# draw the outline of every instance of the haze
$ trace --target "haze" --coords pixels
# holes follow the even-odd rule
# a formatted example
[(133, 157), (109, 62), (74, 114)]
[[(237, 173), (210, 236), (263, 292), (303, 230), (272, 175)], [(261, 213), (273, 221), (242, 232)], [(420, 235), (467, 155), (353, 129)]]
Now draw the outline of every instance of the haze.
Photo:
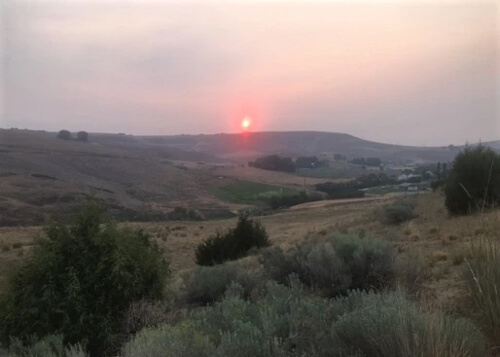
[(499, 94), (499, 8), (495, 2), (464, 2), (428, 1), (421, 3), (407, 1), (362, 3), (207, 2), (43, 2), (7, 1), (0, 10), (3, 15), (3, 98), (1, 127), (141, 134), (185, 134), (238, 132), (243, 118), (250, 117), (253, 131), (319, 130), (348, 133), (368, 140), (411, 145), (443, 145), (500, 139)]

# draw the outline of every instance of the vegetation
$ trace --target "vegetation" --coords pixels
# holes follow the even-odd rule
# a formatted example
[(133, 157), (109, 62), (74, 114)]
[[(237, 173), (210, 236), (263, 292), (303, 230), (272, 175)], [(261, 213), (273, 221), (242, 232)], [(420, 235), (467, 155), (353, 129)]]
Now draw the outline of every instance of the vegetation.
[(472, 258), (466, 261), (464, 276), (467, 283), (468, 291), (478, 313), (480, 322), (486, 332), (497, 345), (500, 343), (500, 293), (499, 289), (500, 285), (500, 244), (496, 241), (488, 239), (473, 243), (471, 248)]
[(263, 278), (261, 272), (254, 272), (244, 269), (240, 264), (232, 262), (222, 264), (208, 267), (204, 266), (199, 267), (188, 273), (183, 276), (183, 284), (179, 294), (179, 300), (186, 304), (204, 305), (211, 304), (222, 299), (231, 284), (236, 283), (240, 285), (242, 289), (242, 295), (246, 298), (250, 297), (251, 292), (262, 284)]
[(500, 155), (495, 153), (492, 149), (481, 146), (474, 147), (466, 146), (456, 157), (446, 182), (444, 190), (446, 198), (445, 203), (448, 210), (451, 214), (463, 215), (500, 206)]
[(280, 195), (276, 195), (269, 198), (269, 204), (272, 209), (284, 208), (289, 207), (303, 203), (309, 202), (318, 201), (323, 199), (323, 195), (316, 193), (306, 193), (305, 191), (301, 191), (300, 193), (292, 195), (285, 195), (287, 196)]
[(289, 172), (295, 172), (295, 165), (293, 161), (290, 157), (281, 157), (278, 155), (271, 155), (265, 157), (259, 158), (254, 161), (248, 162), (249, 166), (258, 168), (266, 170), (278, 171)]
[(356, 188), (354, 182), (341, 183), (337, 183), (328, 182), (315, 185), (316, 190), (328, 194), (330, 198), (334, 199), (357, 198), (364, 197), (365, 193)]
[(298, 157), (295, 161), (295, 165), (296, 169), (305, 168), (318, 168), (322, 167), (327, 163), (324, 161), (320, 161), (316, 156), (313, 156), (309, 157)]
[(72, 135), (71, 135), (70, 131), (66, 130), (60, 130), (57, 135), (57, 138), (64, 140), (70, 140), (72, 139)]
[(266, 204), (271, 196), (287, 196), (296, 194), (297, 191), (289, 188), (248, 181), (237, 181), (239, 182), (220, 187), (217, 187), (210, 189), (211, 193), (221, 200), (234, 203), (243, 204)]
[(26, 347), (20, 340), (15, 339), (13, 340), (9, 349), (3, 351), (0, 347), (0, 356), (19, 357), (87, 357), (87, 355), (81, 346), (77, 344), (77, 345), (65, 347), (63, 341), (63, 337), (60, 335), (50, 335), (43, 338), (42, 340), (34, 342)]
[(379, 158), (356, 158), (348, 161), (350, 163), (358, 165), (371, 166), (377, 167), (380, 166), (382, 162), (381, 161)]
[(199, 221), (203, 220), (203, 217), (200, 212), (193, 209), (190, 209), (182, 207), (175, 207), (173, 211), (168, 214), (168, 219), (170, 220), (187, 221)]
[(123, 355), (127, 357), (146, 356), (217, 356), (222, 357), (243, 356), (288, 357), (311, 356), (372, 356), (376, 357), (397, 356), (484, 356), (486, 352), (484, 338), (476, 328), (466, 321), (421, 312), (412, 304), (396, 293), (373, 294), (354, 291), (333, 301), (305, 295), (300, 284), (292, 278), (288, 288), (272, 283), (267, 284), (264, 293), (252, 303), (241, 298), (239, 285), (233, 285), (225, 298), (214, 306), (201, 310), (181, 324), (143, 331), (123, 348)]
[(0, 337), (4, 343), (8, 343), (10, 338), (17, 337), (26, 342), (29, 336), (40, 338), (50, 334), (59, 334), (63, 336), (65, 345), (83, 342), (91, 356), (97, 356), (116, 347), (120, 317), (129, 304), (145, 297), (152, 298), (160, 298), (163, 293), (164, 283), (168, 273), (168, 266), (157, 246), (144, 233), (118, 229), (115, 225), (104, 221), (97, 203), (91, 202), (82, 211), (72, 225), (56, 223), (49, 225), (46, 229), (46, 238), (40, 240), (33, 254), (11, 279), (7, 293), (3, 298), (0, 311)]
[(196, 261), (198, 265), (204, 265), (208, 266), (216, 264), (220, 264), (226, 261), (238, 259), (246, 255), (250, 249), (266, 247), (270, 245), (267, 233), (261, 224), (245, 215), (240, 215), (236, 227), (224, 233), (219, 232), (205, 240), (196, 248)]
[(319, 191), (324, 192), (334, 199), (349, 198), (356, 198), (363, 197), (365, 193), (359, 190), (370, 188), (391, 185), (396, 182), (383, 173), (371, 173), (362, 175), (356, 179), (348, 182), (338, 183), (329, 182), (318, 184), (314, 187)]
[(87, 142), (88, 140), (89, 135), (88, 134), (86, 131), (79, 131), (77, 134), (77, 139), (78, 141)]
[(275, 247), (264, 251), (261, 259), (265, 272), (274, 280), (281, 283), (285, 283), (291, 274), (296, 274), (302, 283), (331, 297), (346, 294), (348, 290), (356, 289), (367, 290), (380, 290), (392, 286), (395, 278), (395, 253), (390, 244), (373, 238), (361, 238), (351, 235), (334, 234), (326, 243), (306, 242), (297, 246), (289, 252), (285, 253), (279, 248)]
[(414, 202), (408, 199), (399, 199), (395, 201), (390, 203), (383, 206), (379, 215), (380, 219), (383, 223), (393, 225), (397, 225), (410, 220), (414, 218), (415, 216), (414, 212), (415, 204)]

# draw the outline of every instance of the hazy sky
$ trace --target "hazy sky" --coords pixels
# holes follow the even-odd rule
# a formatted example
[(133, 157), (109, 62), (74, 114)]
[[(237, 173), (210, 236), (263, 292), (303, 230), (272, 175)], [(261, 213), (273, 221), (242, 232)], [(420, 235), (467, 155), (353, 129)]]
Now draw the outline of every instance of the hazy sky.
[(305, 2), (172, 1), (168, 2), (26, 1), (3, 0), (0, 10), (2, 57), (0, 127), (11, 127), (53, 130), (65, 129), (95, 132), (124, 132), (132, 134), (185, 134), (237, 132), (244, 116), (251, 117), (253, 131), (314, 130), (345, 132), (370, 140), (402, 144), (441, 145), (500, 139), (500, 5), (495, 1), (425, 1)]

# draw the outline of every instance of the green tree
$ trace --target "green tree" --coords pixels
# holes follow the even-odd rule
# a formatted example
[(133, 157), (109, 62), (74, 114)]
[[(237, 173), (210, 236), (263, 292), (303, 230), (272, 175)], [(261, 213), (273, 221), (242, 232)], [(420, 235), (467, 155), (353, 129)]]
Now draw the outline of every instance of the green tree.
[(446, 207), (451, 214), (466, 214), (499, 206), (500, 202), (500, 155), (496, 154), (492, 149), (481, 146), (474, 147), (466, 146), (456, 157), (452, 168), (449, 172), (449, 176), (444, 187)]
[(60, 130), (57, 135), (57, 138), (64, 140), (71, 140), (72, 137), (70, 131), (66, 130)]
[(88, 136), (89, 136), (87, 132), (85, 131), (79, 131), (77, 134), (77, 140), (80, 141), (87, 142), (88, 140)]
[(3, 298), (0, 311), (0, 336), (6, 344), (12, 336), (27, 341), (33, 336), (40, 338), (50, 334), (63, 334), (65, 344), (83, 343), (91, 356), (99, 356), (116, 348), (117, 334), (120, 327), (120, 320), (130, 303), (145, 298), (158, 298), (163, 295), (164, 283), (168, 275), (168, 265), (156, 244), (150, 241), (148, 236), (141, 231), (134, 231), (119, 229), (113, 224), (104, 221), (99, 206), (95, 201), (85, 206), (73, 224), (68, 225), (55, 223), (48, 226), (45, 231), (46, 238), (40, 239), (33, 254), (11, 279), (7, 293)]

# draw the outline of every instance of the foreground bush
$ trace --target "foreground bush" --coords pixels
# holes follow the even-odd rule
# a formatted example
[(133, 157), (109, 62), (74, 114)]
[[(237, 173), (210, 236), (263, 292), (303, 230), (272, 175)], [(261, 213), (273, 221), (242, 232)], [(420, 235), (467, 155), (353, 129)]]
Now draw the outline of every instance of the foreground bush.
[(237, 224), (235, 228), (224, 233), (219, 232), (205, 240), (198, 246), (195, 253), (196, 257), (196, 261), (198, 265), (204, 265), (208, 266), (216, 264), (220, 264), (226, 261), (239, 259), (247, 254), (250, 249), (266, 247), (270, 245), (267, 233), (261, 224), (245, 215), (240, 215)]
[(0, 356), (19, 357), (88, 357), (80, 345), (64, 347), (63, 338), (61, 335), (50, 335), (43, 338), (43, 339), (32, 344), (25, 345), (19, 340), (13, 340), (9, 349), (7, 350), (0, 350)]
[(233, 285), (224, 300), (214, 306), (200, 310), (182, 324), (144, 331), (131, 341), (123, 350), (124, 357), (190, 356), (245, 357), (300, 357), (305, 356), (318, 357), (363, 356), (384, 357), (431, 356), (478, 357), (486, 354), (483, 335), (467, 321), (422, 312), (397, 293), (384, 293), (380, 294), (352, 292), (345, 297), (332, 300), (310, 297), (304, 294), (299, 283), (292, 277), (289, 288), (271, 283), (267, 284), (265, 293), (255, 302), (248, 302), (239, 295), (240, 287)]
[(92, 357), (114, 348), (120, 317), (126, 310), (129, 304), (142, 298), (160, 298), (163, 292), (164, 282), (168, 272), (168, 266), (157, 246), (144, 233), (118, 229), (114, 224), (103, 223), (99, 208), (95, 202), (85, 207), (73, 225), (53, 224), (46, 228), (46, 238), (39, 241), (33, 254), (12, 278), (0, 312), (0, 331), (2, 340), (7, 343), (12, 336), (24, 340), (31, 336), (42, 337), (49, 334), (63, 334), (65, 344), (83, 343)]
[(261, 259), (264, 269), (273, 280), (284, 284), (290, 274), (296, 274), (302, 283), (312, 288), (320, 290), (328, 296), (335, 296), (343, 294), (352, 289), (373, 290), (379, 290), (393, 285), (395, 278), (395, 252), (390, 244), (373, 238), (361, 238), (350, 235), (336, 234), (325, 243), (315, 244), (311, 242), (306, 242), (296, 247), (286, 254), (279, 248), (272, 248), (263, 252)]
[(481, 146), (474, 147), (466, 146), (456, 157), (444, 188), (445, 196), (445, 205), (450, 213), (463, 215), (500, 206), (500, 155), (496, 154), (492, 149)]
[(500, 344), (500, 247), (500, 243), (490, 240), (485, 240), (474, 244), (471, 250), (472, 256), (471, 261), (467, 260), (464, 274), (469, 294), (479, 315), (480, 322), (486, 332), (497, 346)]
[(239, 284), (242, 288), (244, 297), (248, 298), (254, 289), (263, 285), (263, 278), (261, 273), (249, 271), (245, 269), (240, 265), (236, 263), (225, 263), (225, 264), (207, 267), (199, 267), (186, 274), (183, 278), (183, 285), (179, 294), (179, 298), (182, 302), (190, 304), (206, 305), (221, 300), (229, 287), (234, 283)]
[(415, 216), (413, 211), (415, 206), (414, 202), (407, 200), (399, 199), (384, 206), (381, 208), (380, 217), (381, 221), (386, 224), (395, 225), (400, 224), (406, 221), (412, 220)]

